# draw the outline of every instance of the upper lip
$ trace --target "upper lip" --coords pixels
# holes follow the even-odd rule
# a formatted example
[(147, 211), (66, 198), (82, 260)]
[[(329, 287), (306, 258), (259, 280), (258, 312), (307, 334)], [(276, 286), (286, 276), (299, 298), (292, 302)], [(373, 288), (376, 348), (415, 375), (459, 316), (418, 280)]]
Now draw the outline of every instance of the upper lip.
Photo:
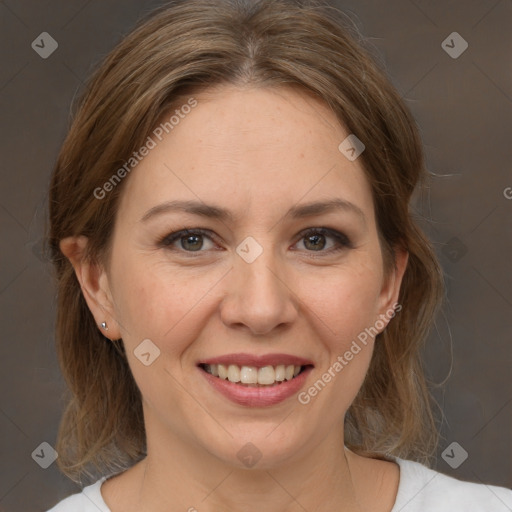
[(259, 355), (254, 355), (243, 353), (235, 353), (214, 357), (199, 361), (198, 365), (202, 364), (206, 364), (210, 365), (215, 364), (246, 366), (260, 367), (269, 366), (286, 365), (305, 366), (314, 364), (309, 360), (296, 356), (282, 353)]

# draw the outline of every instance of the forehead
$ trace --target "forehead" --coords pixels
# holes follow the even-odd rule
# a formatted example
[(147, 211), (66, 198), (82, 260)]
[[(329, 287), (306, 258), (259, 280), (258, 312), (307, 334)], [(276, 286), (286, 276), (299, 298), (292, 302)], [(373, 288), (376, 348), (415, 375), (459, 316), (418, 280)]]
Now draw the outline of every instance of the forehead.
[[(195, 107), (181, 109), (179, 105), (162, 117), (159, 131), (153, 131), (154, 146), (131, 173), (122, 197), (121, 210), (131, 218), (142, 217), (146, 210), (169, 200), (199, 200), (211, 204), (227, 205), (240, 215), (269, 213), (299, 202), (308, 202), (318, 199), (340, 198), (353, 202), (368, 213), (372, 210), (371, 191), (359, 160), (350, 161), (339, 151), (338, 146), (349, 134), (326, 104), (300, 90), (288, 88), (242, 88), (226, 85), (191, 96), (196, 102)], [(183, 105), (192, 104), (189, 98), (183, 98)]]

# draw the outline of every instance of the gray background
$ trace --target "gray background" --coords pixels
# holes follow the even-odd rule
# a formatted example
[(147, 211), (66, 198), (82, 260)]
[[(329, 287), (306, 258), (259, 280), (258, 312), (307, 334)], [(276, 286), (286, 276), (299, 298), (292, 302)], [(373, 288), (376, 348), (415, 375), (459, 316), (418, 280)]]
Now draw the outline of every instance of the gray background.
[[(420, 125), (430, 171), (435, 174), (429, 196), (421, 197), (417, 206), (445, 271), (448, 299), (429, 340), (425, 357), (428, 374), (439, 386), (433, 391), (445, 415), (436, 469), (463, 479), (512, 487), (512, 387), (510, 376), (512, 357), (512, 273), (510, 267), (512, 252), (512, 200), (504, 196), (512, 185), (511, 161), (512, 67), (512, 1), (437, 0), (377, 2), (351, 0), (332, 3), (345, 10), (383, 58), (392, 81), (404, 97)], [(43, 440), (54, 446), (64, 387), (53, 349), (55, 298), (49, 266), (40, 251), (43, 217), (49, 174), (68, 127), (70, 103), (92, 68), (130, 30), (143, 13), (163, 2), (78, 0), (59, 1), (0, 0), (0, 52), (1, 157), (0, 222), (1, 226), (0, 295), (1, 334), (0, 411), (0, 511), (44, 511), (77, 488), (52, 465), (44, 471), (30, 456)], [(41, 32), (49, 32), (60, 46), (48, 59), (42, 59), (30, 46)], [(453, 60), (440, 44), (455, 30), (470, 44), (461, 56)], [(454, 470), (440, 454), (455, 441), (468, 453), (468, 458)], [(448, 451), (452, 465), (462, 457), (460, 448), (451, 446)]]

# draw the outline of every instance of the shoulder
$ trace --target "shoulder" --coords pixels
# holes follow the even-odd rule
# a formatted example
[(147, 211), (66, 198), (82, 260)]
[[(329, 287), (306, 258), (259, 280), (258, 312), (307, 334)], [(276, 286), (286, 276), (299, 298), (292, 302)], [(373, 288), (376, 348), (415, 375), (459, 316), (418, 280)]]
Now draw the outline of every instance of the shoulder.
[(101, 490), (101, 486), (107, 477), (103, 477), (95, 483), (84, 488), (81, 493), (75, 494), (61, 501), (47, 512), (110, 512), (102, 497)]
[(490, 512), (512, 512), (512, 490), (507, 488), (459, 480), (431, 469), (417, 462), (402, 459), (394, 458), (400, 467), (400, 482), (397, 497), (392, 512)]

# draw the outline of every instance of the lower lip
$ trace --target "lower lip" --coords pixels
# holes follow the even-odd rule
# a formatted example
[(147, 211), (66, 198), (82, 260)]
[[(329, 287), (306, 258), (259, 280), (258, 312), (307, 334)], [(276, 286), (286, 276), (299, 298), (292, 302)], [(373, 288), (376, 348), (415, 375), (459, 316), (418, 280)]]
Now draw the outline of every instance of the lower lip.
[(283, 401), (297, 393), (304, 384), (312, 367), (308, 366), (307, 368), (294, 378), (288, 381), (284, 381), (280, 384), (272, 386), (250, 387), (231, 382), (214, 376), (200, 368), (197, 368), (207, 380), (217, 391), (236, 404), (251, 407), (262, 407), (274, 405)]

